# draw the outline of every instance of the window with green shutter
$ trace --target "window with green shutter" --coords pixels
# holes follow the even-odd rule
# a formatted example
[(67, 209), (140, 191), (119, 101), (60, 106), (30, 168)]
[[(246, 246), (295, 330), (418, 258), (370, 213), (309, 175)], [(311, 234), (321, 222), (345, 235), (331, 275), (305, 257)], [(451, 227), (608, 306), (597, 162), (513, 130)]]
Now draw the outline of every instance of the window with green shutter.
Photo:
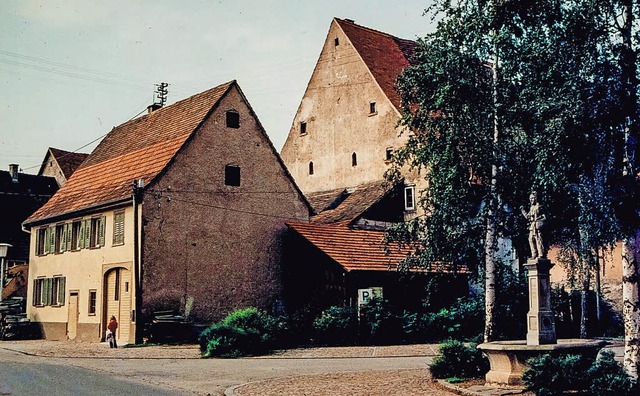
[(113, 245), (120, 245), (124, 244), (124, 220), (125, 216), (124, 211), (114, 212), (113, 231)]
[(87, 248), (91, 247), (91, 219), (85, 219), (87, 220), (83, 220), (84, 228), (83, 244), (83, 248)]

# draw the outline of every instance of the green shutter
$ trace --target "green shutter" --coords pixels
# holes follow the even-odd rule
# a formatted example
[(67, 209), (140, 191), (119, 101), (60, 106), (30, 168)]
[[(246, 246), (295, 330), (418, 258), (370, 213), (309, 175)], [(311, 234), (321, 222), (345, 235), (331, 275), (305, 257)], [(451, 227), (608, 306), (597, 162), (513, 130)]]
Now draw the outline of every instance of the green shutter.
[(33, 282), (33, 288), (32, 301), (32, 305), (35, 306), (37, 305), (37, 296), (38, 286), (37, 288), (38, 281), (36, 278)]
[(69, 224), (65, 223), (62, 228), (62, 235), (60, 241), (60, 252), (63, 252), (67, 250), (66, 247), (66, 243), (68, 231), (68, 225)]
[(65, 291), (66, 277), (60, 277), (62, 278), (57, 278), (59, 279), (58, 290), (58, 301), (60, 305), (64, 305), (65, 303), (65, 298), (66, 294)]
[(91, 219), (88, 219), (83, 221), (84, 225), (84, 229), (85, 229), (83, 242), (85, 248), (90, 248), (91, 246)]
[(85, 228), (85, 223), (84, 221), (80, 221), (79, 232), (78, 231), (77, 249), (81, 249), (85, 248), (84, 241), (84, 236), (86, 231)]
[(105, 228), (106, 218), (107, 217), (103, 216), (97, 220), (98, 226), (98, 246), (102, 247), (103, 246), (105, 245)]
[(44, 241), (43, 248), (44, 246), (43, 253), (45, 255), (49, 253), (49, 242), (50, 228), (46, 228), (44, 232)]
[(53, 282), (53, 278), (48, 278), (44, 279), (44, 298), (43, 305), (47, 306), (52, 304)]
[(70, 251), (71, 250), (72, 242), (71, 244), (72, 238), (72, 233), (73, 226), (72, 228), (72, 223), (65, 223), (64, 228), (65, 233), (65, 237), (63, 241), (64, 250), (66, 251)]
[(35, 250), (35, 254), (37, 255), (41, 255), (43, 252), (40, 251), (40, 242), (41, 236), (40, 229), (36, 230), (36, 235)]
[(49, 228), (50, 231), (49, 234), (49, 252), (51, 253), (55, 253), (56, 230), (56, 229), (55, 225)]

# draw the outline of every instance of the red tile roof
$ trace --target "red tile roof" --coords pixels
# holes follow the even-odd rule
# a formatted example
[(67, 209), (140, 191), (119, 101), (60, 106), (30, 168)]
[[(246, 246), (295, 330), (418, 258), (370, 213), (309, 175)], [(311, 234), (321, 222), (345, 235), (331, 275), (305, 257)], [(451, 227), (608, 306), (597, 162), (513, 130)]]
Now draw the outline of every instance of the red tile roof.
[(347, 271), (359, 270), (380, 271), (397, 270), (399, 262), (407, 256), (410, 252), (408, 248), (403, 249), (389, 246), (389, 252), (385, 252), (384, 232), (349, 228), (347, 223), (321, 224), (312, 223), (288, 223), (289, 227), (306, 239), (340, 265)]
[(414, 41), (398, 38), (388, 34), (355, 24), (353, 21), (334, 18), (359, 53), (375, 79), (385, 94), (397, 109), (400, 109), (401, 99), (396, 89), (396, 81), (403, 69), (410, 65), (412, 56), (418, 44)]
[(349, 195), (338, 206), (332, 209), (326, 209), (317, 215), (312, 217), (310, 221), (316, 223), (333, 223), (343, 221), (352, 221), (361, 215), (384, 197), (389, 192), (390, 184), (384, 181), (379, 181), (360, 185), (351, 189), (343, 190), (345, 195)]
[(113, 129), (103, 140), (75, 172), (63, 187), (43, 206), (24, 222), (29, 223), (111, 202), (128, 199), (132, 193), (132, 184), (134, 179), (143, 179), (147, 185), (168, 163), (205, 118), (213, 107), (236, 81), (232, 81), (203, 92), (141, 117), (127, 122)]
[[(74, 172), (90, 154), (72, 152), (50, 147), (49, 151), (56, 160), (66, 179), (69, 179)], [(45, 164), (43, 163), (41, 168), (41, 172), (44, 168)]]

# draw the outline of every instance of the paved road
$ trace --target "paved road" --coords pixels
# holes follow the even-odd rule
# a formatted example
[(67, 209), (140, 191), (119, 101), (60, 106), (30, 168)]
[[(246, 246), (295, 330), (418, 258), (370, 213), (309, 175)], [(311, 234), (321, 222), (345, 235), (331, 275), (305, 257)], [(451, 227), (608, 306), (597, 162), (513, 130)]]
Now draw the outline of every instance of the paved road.
[(0, 349), (0, 394), (22, 395), (45, 394), (54, 395), (73, 394), (119, 395), (123, 394), (148, 395), (186, 395), (191, 394), (222, 395), (226, 388), (239, 384), (267, 379), (303, 375), (350, 372), (407, 369), (423, 368), (430, 360), (426, 357), (358, 358), (325, 358), (303, 359), (278, 358), (214, 359), (123, 359), (89, 358), (49, 358), (25, 355), (17, 352)]

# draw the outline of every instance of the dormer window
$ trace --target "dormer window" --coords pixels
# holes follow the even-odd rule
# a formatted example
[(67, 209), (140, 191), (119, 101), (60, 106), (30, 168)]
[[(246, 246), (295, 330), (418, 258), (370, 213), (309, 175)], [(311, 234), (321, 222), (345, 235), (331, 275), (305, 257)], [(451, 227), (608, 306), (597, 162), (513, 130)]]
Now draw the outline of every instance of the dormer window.
[(306, 135), (307, 133), (307, 125), (306, 121), (301, 121), (300, 124), (300, 135)]
[(236, 165), (226, 165), (225, 167), (224, 184), (228, 186), (240, 186), (240, 167)]
[(235, 128), (235, 129), (239, 128), (239, 113), (234, 110), (230, 110), (226, 112), (226, 126), (229, 128)]
[(408, 211), (412, 211), (416, 209), (415, 194), (415, 186), (411, 185), (412, 186), (405, 186), (404, 192), (405, 210)]
[(370, 102), (369, 114), (372, 115), (377, 114), (377, 109), (375, 100)]

